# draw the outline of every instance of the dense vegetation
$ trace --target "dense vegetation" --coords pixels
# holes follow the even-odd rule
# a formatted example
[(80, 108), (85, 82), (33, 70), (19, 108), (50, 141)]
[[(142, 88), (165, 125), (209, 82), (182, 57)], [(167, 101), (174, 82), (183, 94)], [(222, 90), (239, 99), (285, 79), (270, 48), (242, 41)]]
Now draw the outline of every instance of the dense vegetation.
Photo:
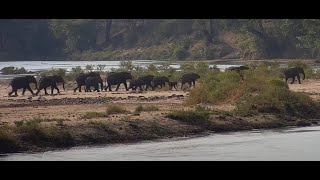
[(131, 59), (186, 60), (229, 58), (259, 59), (280, 58), (319, 58), (320, 42), (320, 20), (308, 19), (188, 19), (97, 19), (37, 19), (33, 20), (21, 19), (1, 19), (0, 24), (0, 60), (33, 60), (42, 59), (102, 60)]

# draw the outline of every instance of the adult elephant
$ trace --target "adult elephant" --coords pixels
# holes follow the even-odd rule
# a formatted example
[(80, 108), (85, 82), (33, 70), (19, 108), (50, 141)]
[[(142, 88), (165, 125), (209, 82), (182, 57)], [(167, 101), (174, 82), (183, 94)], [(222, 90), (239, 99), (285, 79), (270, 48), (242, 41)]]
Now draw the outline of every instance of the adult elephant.
[(284, 71), (284, 73), (286, 81), (286, 83), (288, 79), (291, 78), (293, 79), (291, 83), (292, 84), (294, 83), (295, 79), (296, 76), (299, 82), (299, 84), (301, 84), (300, 77), (300, 73), (303, 74), (303, 81), (305, 78), (305, 73), (303, 68), (299, 67), (293, 67), (295, 68), (290, 68)]
[(17, 91), (19, 89), (23, 89), (22, 94), (23, 96), (25, 93), (26, 89), (27, 89), (32, 93), (30, 94), (34, 95), (34, 93), (31, 88), (30, 85), (30, 83), (34, 83), (37, 89), (37, 81), (34, 76), (26, 75), (28, 76), (17, 77), (13, 78), (8, 87), (10, 86), (12, 87), (12, 91), (8, 93), (8, 96), (11, 96), (12, 93), (15, 92), (15, 96), (18, 96)]
[(44, 76), (40, 78), (39, 83), (39, 87), (37, 92), (36, 93), (37, 96), (39, 92), (43, 89), (44, 89), (45, 93), (46, 96), (48, 94), (46, 89), (49, 87), (51, 87), (51, 94), (53, 94), (53, 90), (56, 89), (59, 94), (60, 92), (60, 91), (58, 87), (57, 88), (57, 83), (63, 83), (63, 90), (65, 90), (64, 84), (65, 82), (63, 78), (62, 77), (62, 76), (56, 75), (54, 75), (50, 76)]
[(166, 82), (169, 83), (169, 78), (165, 76), (161, 76), (159, 77), (154, 77), (153, 82), (154, 89), (155, 87), (156, 89), (159, 85), (161, 89), (164, 85), (165, 88)]
[(91, 92), (91, 87), (92, 85), (95, 89), (93, 90), (98, 92), (100, 91), (99, 88), (99, 84), (100, 84), (102, 88), (103, 84), (103, 81), (101, 77), (99, 76), (97, 77), (88, 77), (85, 81), (85, 92)]
[(194, 87), (195, 87), (195, 81), (200, 78), (200, 75), (199, 75), (195, 73), (185, 73), (187, 74), (183, 74), (181, 80), (181, 90), (183, 86), (183, 85), (187, 83), (189, 84), (189, 88), (190, 87), (192, 86), (192, 82)]
[(107, 87), (106, 85), (105, 90), (109, 89), (109, 91), (112, 91), (111, 86), (113, 85), (117, 85), (116, 91), (118, 91), (120, 85), (123, 84), (124, 84), (126, 91), (128, 91), (127, 82), (125, 81), (133, 79), (131, 73), (127, 72), (114, 72), (107, 75), (109, 76), (106, 77), (106, 81)]
[(249, 68), (245, 66), (241, 66), (237, 67), (230, 67), (225, 70), (229, 71), (227, 70), (231, 71), (234, 71), (238, 73), (239, 73), (240, 76), (243, 81), (244, 79), (244, 77), (242, 72), (245, 70), (249, 70)]
[[(81, 86), (85, 86), (85, 80), (89, 77), (100, 77), (100, 74), (95, 72), (92, 72), (88, 73), (83, 73), (79, 74), (76, 78), (77, 86), (74, 90), (75, 93), (78, 88), (79, 88), (79, 92), (81, 92)], [(101, 90), (103, 90), (103, 84), (101, 84)]]

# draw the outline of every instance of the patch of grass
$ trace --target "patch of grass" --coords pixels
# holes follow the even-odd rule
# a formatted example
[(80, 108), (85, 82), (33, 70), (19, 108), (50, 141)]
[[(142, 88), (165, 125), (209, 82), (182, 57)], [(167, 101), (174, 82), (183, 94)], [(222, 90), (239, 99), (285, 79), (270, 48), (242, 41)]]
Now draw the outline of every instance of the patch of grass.
[(118, 134), (116, 131), (111, 128), (109, 123), (105, 122), (95, 121), (90, 121), (87, 123), (94, 126), (94, 127), (103, 129), (106, 133), (112, 134), (116, 135), (114, 134)]
[(17, 149), (18, 147), (16, 140), (12, 135), (11, 133), (10, 133), (6, 130), (2, 128), (0, 130), (0, 153), (4, 153), (11, 152)]
[(87, 112), (81, 117), (84, 119), (90, 119), (103, 117), (107, 117), (109, 115), (105, 112)]
[(198, 111), (200, 110), (174, 110), (166, 115), (166, 117), (176, 120), (184, 122), (189, 124), (196, 125), (205, 126), (209, 126), (210, 124), (209, 120), (210, 114), (208, 111), (204, 110)]
[(108, 107), (106, 111), (107, 116), (108, 115), (115, 114), (120, 114), (124, 113), (122, 114), (128, 113), (128, 111), (122, 107), (120, 106), (115, 105), (112, 105), (108, 106)]
[(36, 146), (41, 146), (66, 147), (74, 145), (74, 139), (70, 133), (68, 131), (60, 129), (54, 126), (44, 127), (40, 126), (38, 122), (30, 121), (15, 129), (22, 134), (24, 140), (29, 141), (33, 144), (38, 145)]
[(302, 118), (318, 118), (318, 113), (320, 109), (320, 104), (314, 101), (307, 95), (303, 93), (297, 92), (293, 92), (285, 88), (273, 87), (272, 86), (263, 92), (255, 96), (249, 95), (241, 98), (236, 105), (236, 111), (235, 111), (238, 115), (245, 116), (251, 116), (260, 113), (267, 113), (284, 116), (292, 116)]
[(146, 106), (140, 105), (138, 106), (137, 106), (134, 112), (138, 112), (139, 113), (143, 111), (158, 111), (159, 109), (157, 106), (151, 105)]
[(66, 121), (72, 121), (69, 119), (54, 118), (50, 119), (38, 117), (34, 117), (31, 119), (24, 120), (18, 121), (13, 122), (15, 123), (16, 127), (19, 127), (23, 125), (24, 124), (30, 125), (33, 124), (38, 124), (42, 122), (50, 122), (57, 121), (55, 122)]

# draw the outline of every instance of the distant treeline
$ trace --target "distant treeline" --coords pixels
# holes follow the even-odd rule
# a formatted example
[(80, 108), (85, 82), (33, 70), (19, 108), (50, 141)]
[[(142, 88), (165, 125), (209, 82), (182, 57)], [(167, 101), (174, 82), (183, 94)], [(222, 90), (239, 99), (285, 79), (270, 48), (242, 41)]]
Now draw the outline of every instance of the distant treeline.
[(320, 50), (320, 20), (314, 19), (153, 19), (55, 19), (19, 19), (1, 19), (0, 24), (0, 61), (21, 60), (51, 60), (55, 59), (72, 60), (125, 60), (142, 59), (165, 60), (180, 60), (219, 59), (223, 58), (230, 59), (236, 59), (240, 58), (247, 59), (298, 58), (318, 58)]

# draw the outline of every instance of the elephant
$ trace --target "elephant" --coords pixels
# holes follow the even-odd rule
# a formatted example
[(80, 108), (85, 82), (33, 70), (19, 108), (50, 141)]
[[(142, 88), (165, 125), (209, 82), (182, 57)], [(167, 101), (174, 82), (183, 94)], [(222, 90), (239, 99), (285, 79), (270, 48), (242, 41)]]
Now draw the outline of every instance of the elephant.
[[(79, 88), (79, 92), (81, 92), (81, 86), (85, 86), (85, 80), (89, 77), (100, 77), (100, 74), (95, 72), (91, 72), (89, 73), (85, 73), (87, 74), (82, 73), (77, 76), (76, 78), (77, 86), (74, 90), (75, 93), (78, 88)], [(103, 84), (101, 84), (101, 90), (103, 90)]]
[(173, 87), (177, 90), (177, 87), (176, 87), (178, 83), (179, 82), (173, 81), (175, 82), (169, 82), (169, 87), (171, 91)]
[(145, 89), (147, 92), (147, 90), (149, 86), (153, 89), (151, 90), (154, 90), (154, 86), (152, 84), (154, 77), (153, 75), (145, 75), (147, 76), (142, 76), (137, 79), (143, 81), (143, 85), (147, 86), (146, 87)]
[(295, 80), (295, 79), (296, 75), (299, 82), (299, 84), (301, 84), (300, 77), (299, 73), (300, 75), (300, 73), (303, 74), (303, 80), (305, 80), (305, 73), (303, 68), (297, 67), (293, 67), (295, 68), (290, 68), (284, 71), (284, 73), (286, 81), (286, 83), (289, 78), (293, 78), (292, 82), (290, 83), (293, 84)]
[(19, 89), (23, 88), (22, 95), (24, 95), (27, 88), (34, 96), (34, 93), (31, 88), (30, 85), (30, 83), (34, 83), (37, 90), (37, 81), (35, 77), (30, 75), (26, 75), (28, 76), (17, 77), (13, 78), (8, 87), (10, 86), (12, 87), (12, 91), (8, 93), (8, 96), (11, 96), (12, 93), (15, 92), (15, 96), (18, 96), (17, 91)]
[(36, 93), (37, 96), (40, 91), (40, 90), (44, 89), (45, 93), (46, 96), (48, 94), (46, 89), (50, 86), (51, 88), (51, 94), (53, 94), (53, 90), (56, 89), (59, 94), (60, 92), (60, 91), (57, 86), (57, 83), (63, 83), (63, 89), (65, 90), (64, 84), (65, 82), (63, 78), (61, 78), (63, 77), (58, 75), (55, 75), (51, 76), (44, 76), (40, 78), (39, 83), (38, 91)]
[(155, 88), (159, 86), (162, 88), (164, 86), (165, 88), (165, 84), (166, 82), (169, 83), (169, 78), (164, 76), (159, 76), (161, 77), (154, 77), (153, 82), (154, 89)]
[(143, 80), (138, 78), (139, 79), (133, 80), (130, 81), (130, 85), (128, 89), (136, 90), (139, 86), (140, 90), (141, 91), (144, 89), (142, 87), (145, 83)]
[(91, 89), (90, 89), (92, 85), (95, 89), (95, 91), (99, 92), (100, 91), (99, 88), (99, 83), (102, 87), (103, 85), (103, 81), (101, 77), (99, 76), (97, 77), (88, 77), (85, 81), (85, 92), (91, 92)]
[(240, 76), (243, 81), (244, 79), (244, 75), (243, 77), (242, 71), (247, 70), (249, 70), (249, 68), (245, 66), (241, 66), (237, 67), (230, 67), (225, 70), (236, 71), (238, 73), (239, 73)]
[(194, 87), (195, 87), (195, 81), (200, 78), (200, 75), (199, 75), (195, 73), (185, 73), (187, 74), (183, 74), (181, 80), (182, 78), (181, 83), (181, 90), (183, 86), (183, 85), (187, 83), (189, 84), (189, 88), (190, 87), (192, 86), (192, 82)]
[(131, 73), (127, 72), (114, 72), (109, 74), (108, 75), (106, 78), (106, 84), (105, 90), (107, 91), (108, 87), (110, 92), (111, 90), (112, 92), (111, 86), (113, 85), (117, 85), (116, 91), (118, 91), (120, 85), (123, 84), (128, 92), (128, 89), (126, 81), (129, 80), (133, 79)]

